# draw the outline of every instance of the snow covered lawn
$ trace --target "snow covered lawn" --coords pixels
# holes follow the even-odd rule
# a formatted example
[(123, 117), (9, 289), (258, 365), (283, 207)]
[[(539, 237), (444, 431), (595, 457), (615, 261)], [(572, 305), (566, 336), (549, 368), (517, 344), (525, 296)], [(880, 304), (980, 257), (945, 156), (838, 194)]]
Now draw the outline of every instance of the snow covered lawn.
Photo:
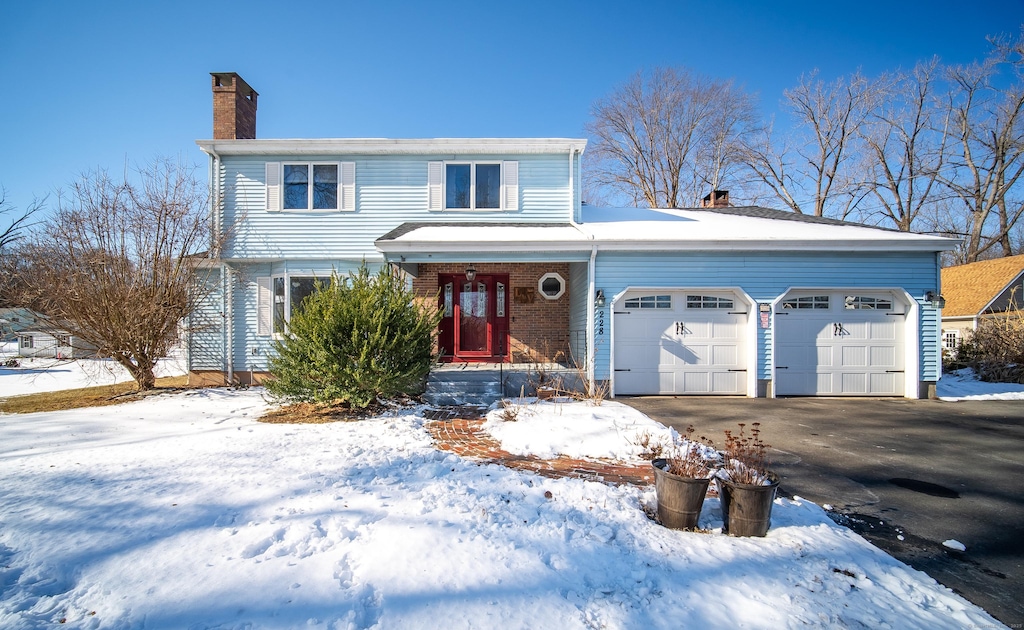
[[(59, 360), (51, 358), (31, 358), (17, 357), (17, 342), (0, 344), (0, 397), (4, 397), (113, 384), (132, 380), (128, 372), (113, 360), (106, 359)], [(176, 376), (187, 373), (184, 355), (160, 359), (155, 370), (157, 377)], [(20, 365), (16, 368), (3, 367), (2, 362), (8, 358), (16, 359)]]
[[(195, 390), (116, 406), (51, 413), (0, 416), (0, 628), (72, 627), (77, 628), (558, 628), (776, 628), (799, 627), (935, 628), (994, 627), (998, 622), (924, 574), (903, 565), (828, 519), (819, 507), (804, 500), (777, 500), (771, 529), (764, 540), (722, 536), (718, 501), (708, 499), (700, 524), (712, 533), (668, 531), (647, 519), (640, 504), (653, 504), (653, 492), (577, 480), (553, 480), (492, 465), (482, 466), (434, 449), (417, 413), (326, 425), (274, 425), (254, 422), (266, 405), (259, 391)], [(553, 405), (540, 413), (558, 434), (574, 435), (559, 423), (577, 424), (576, 412)], [(593, 423), (608, 421), (603, 411)]]

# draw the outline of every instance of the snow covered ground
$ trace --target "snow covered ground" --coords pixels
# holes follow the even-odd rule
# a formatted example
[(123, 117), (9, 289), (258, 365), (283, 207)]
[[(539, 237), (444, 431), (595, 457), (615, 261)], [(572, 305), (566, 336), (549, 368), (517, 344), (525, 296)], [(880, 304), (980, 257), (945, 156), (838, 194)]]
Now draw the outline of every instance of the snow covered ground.
[(966, 400), (1024, 400), (1024, 384), (990, 383), (978, 381), (972, 369), (965, 369), (944, 374), (938, 383), (937, 394), (941, 400), (949, 401)]
[[(783, 628), (798, 627), (937, 628), (1000, 627), (997, 621), (925, 575), (902, 564), (828, 519), (823, 510), (809, 501), (777, 499), (766, 539), (739, 539), (722, 535), (718, 501), (707, 499), (700, 524), (711, 533), (669, 531), (649, 520), (641, 507), (654, 505), (653, 490), (545, 478), (492, 465), (479, 465), (435, 449), (417, 411), (357, 422), (316, 425), (271, 425), (254, 421), (267, 406), (261, 390), (235, 391), (209, 389), (157, 396), (120, 406), (0, 417), (0, 628), (54, 627), (123, 629), (392, 628)], [(505, 446), (528, 452), (629, 456), (631, 432), (658, 429), (650, 420), (609, 401), (600, 407), (557, 403), (532, 404), (522, 426), (540, 435), (527, 439), (508, 426)]]
[[(132, 380), (127, 371), (117, 363), (109, 359), (60, 360), (49, 358), (27, 358), (17, 357), (17, 342), (0, 344), (0, 397), (37, 393), (112, 384)], [(187, 370), (184, 356), (180, 355), (160, 360), (155, 371), (158, 377), (183, 375)], [(7, 368), (2, 365), (2, 360), (14, 357), (21, 365), (17, 368)]]

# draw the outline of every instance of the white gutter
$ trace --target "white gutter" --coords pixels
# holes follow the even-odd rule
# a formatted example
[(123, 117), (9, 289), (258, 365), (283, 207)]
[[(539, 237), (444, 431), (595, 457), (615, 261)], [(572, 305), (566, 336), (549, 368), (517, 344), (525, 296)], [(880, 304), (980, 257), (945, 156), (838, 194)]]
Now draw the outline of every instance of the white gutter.
[(208, 152), (218, 152), (229, 155), (321, 155), (338, 153), (368, 155), (405, 155), (484, 154), (531, 154), (560, 153), (573, 150), (586, 145), (586, 139), (560, 138), (447, 138), (425, 139), (349, 138), (338, 138), (330, 139), (307, 139), (196, 140), (199, 147)]

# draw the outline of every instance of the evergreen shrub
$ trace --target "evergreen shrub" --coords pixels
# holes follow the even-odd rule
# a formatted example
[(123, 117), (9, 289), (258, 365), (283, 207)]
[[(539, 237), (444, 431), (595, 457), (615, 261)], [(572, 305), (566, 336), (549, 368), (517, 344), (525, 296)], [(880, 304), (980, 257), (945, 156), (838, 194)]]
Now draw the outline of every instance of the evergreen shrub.
[(265, 386), (272, 395), (290, 402), (338, 403), (364, 409), (378, 400), (421, 393), (429, 370), (435, 359), (435, 335), (441, 315), (439, 309), (418, 303), (403, 275), (385, 266), (373, 276), (364, 264), (358, 271), (342, 277), (335, 273), (328, 282), (321, 284), (293, 313), (284, 338), (274, 343), (276, 354), (269, 361), (271, 377)]

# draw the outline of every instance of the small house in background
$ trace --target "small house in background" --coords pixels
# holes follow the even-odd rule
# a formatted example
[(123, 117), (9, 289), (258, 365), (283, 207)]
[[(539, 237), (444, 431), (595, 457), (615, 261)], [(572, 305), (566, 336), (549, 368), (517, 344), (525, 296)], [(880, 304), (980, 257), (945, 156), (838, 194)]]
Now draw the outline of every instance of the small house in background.
[(95, 346), (58, 327), (52, 327), (38, 321), (37, 326), (20, 331), (17, 336), (18, 357), (34, 358), (73, 359), (95, 357), (97, 353)]
[(1024, 255), (1015, 256), (983, 261), (942, 269), (941, 280), (945, 304), (942, 314), (942, 343), (944, 351), (954, 351), (968, 331), (976, 330), (981, 320), (1024, 314)]
[(38, 315), (31, 310), (26, 308), (16, 307), (7, 307), (5, 308), (0, 308), (0, 342), (7, 342), (16, 339), (18, 334), (22, 331), (36, 326), (39, 319)]

